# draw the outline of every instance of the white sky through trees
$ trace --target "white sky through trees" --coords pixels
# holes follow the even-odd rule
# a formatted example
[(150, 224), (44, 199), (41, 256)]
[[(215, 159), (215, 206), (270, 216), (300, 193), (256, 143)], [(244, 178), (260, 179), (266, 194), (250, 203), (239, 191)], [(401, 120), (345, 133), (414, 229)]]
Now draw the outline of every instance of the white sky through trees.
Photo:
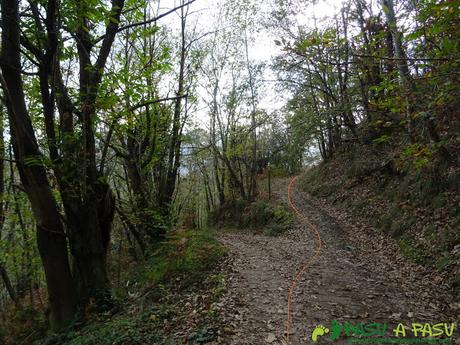
[[(258, 32), (250, 44), (249, 49), (250, 60), (256, 63), (263, 62), (266, 66), (263, 76), (263, 94), (258, 105), (258, 107), (269, 112), (279, 109), (285, 104), (286, 100), (289, 95), (279, 93), (276, 89), (276, 77), (269, 67), (275, 56), (281, 52), (281, 48), (273, 42), (279, 37), (274, 28), (267, 28), (264, 22), (268, 20), (272, 10), (276, 8), (275, 1), (271, 1), (253, 0), (259, 10), (257, 14), (260, 18), (257, 18)], [(316, 26), (321, 27), (321, 22), (330, 18), (338, 12), (344, 0), (323, 0), (321, 1), (302, 1), (300, 4), (302, 11), (298, 13), (295, 19), (300, 26), (305, 26), (313, 28)], [(188, 21), (189, 29), (197, 24), (198, 31), (204, 33), (213, 30), (213, 25), (212, 20), (216, 15), (223, 1), (203, 0), (196, 0), (190, 7), (190, 17)], [(166, 25), (175, 33), (179, 33), (180, 27), (179, 11), (161, 20), (160, 25)], [(208, 120), (208, 110), (204, 104), (199, 104), (196, 112), (193, 116), (195, 123), (200, 123), (207, 126)], [(163, 12), (171, 8), (168, 1), (160, 1), (160, 12)], [(198, 95), (199, 99), (205, 97), (204, 90), (199, 90)], [(177, 6), (180, 2), (176, 0), (173, 5)]]

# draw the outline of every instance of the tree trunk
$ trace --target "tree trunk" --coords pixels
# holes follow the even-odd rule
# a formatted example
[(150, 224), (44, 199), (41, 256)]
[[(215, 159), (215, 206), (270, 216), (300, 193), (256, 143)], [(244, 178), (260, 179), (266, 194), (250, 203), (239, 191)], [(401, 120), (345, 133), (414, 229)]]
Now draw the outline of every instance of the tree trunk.
[[(383, 11), (385, 14), (387, 22), (392, 38), (394, 51), (394, 56), (397, 60), (397, 66), (399, 73), (402, 86), (408, 90), (405, 91), (414, 91), (414, 84), (410, 74), (404, 50), (402, 44), (402, 36), (397, 27), (396, 15), (394, 9), (394, 5), (393, 0), (382, 0)], [(412, 116), (412, 106), (406, 94), (406, 110), (407, 132), (411, 140), (415, 142), (415, 135), (413, 127), (414, 127)]]
[(109, 242), (114, 209), (114, 199), (110, 188), (107, 186), (100, 186), (101, 191), (96, 194), (94, 200), (89, 200), (86, 205), (79, 205), (76, 212), (66, 212), (71, 239), (71, 249), (74, 260), (73, 266), (76, 284), (80, 302), (84, 305), (93, 297), (101, 308), (111, 307), (110, 287), (106, 267), (106, 260)]
[(4, 283), (6, 289), (11, 299), (17, 307), (19, 304), (19, 299), (17, 295), (6, 270), (4, 266), (0, 263), (0, 276), (1, 276)]
[(245, 46), (246, 62), (246, 66), (248, 71), (249, 79), (249, 83), (251, 94), (251, 141), (252, 139), (251, 152), (252, 155), (251, 159), (250, 174), (250, 178), (248, 192), (248, 197), (249, 201), (253, 201), (255, 199), (257, 192), (257, 182), (256, 178), (257, 172), (257, 136), (256, 113), (256, 99), (254, 83), (253, 77), (250, 64), (248, 47), (247, 30), (245, 28), (245, 38), (244, 42)]
[[(8, 113), (10, 122), (10, 131), (12, 138), (15, 157), (22, 184), (29, 198), (37, 225), (37, 242), (40, 255), (43, 264), (48, 288), (51, 316), (51, 325), (53, 329), (60, 329), (69, 324), (76, 314), (77, 306), (76, 292), (71, 273), (68, 259), (67, 242), (57, 205), (52, 193), (32, 126), (26, 106), (21, 74), (20, 43), (18, 2), (14, 0), (1, 0), (2, 18), (2, 47), (0, 63), (2, 74), (2, 85), (7, 96)], [(31, 158), (33, 163), (28, 162)]]
[[(181, 137), (181, 124), (182, 102), (182, 98), (184, 94), (185, 84), (185, 80), (187, 47), (185, 33), (188, 10), (183, 7), (181, 9), (181, 44), (180, 59), (178, 81), (178, 86), (174, 108), (171, 139), (169, 147), (168, 168), (166, 176), (166, 180), (162, 187), (163, 192), (160, 197), (159, 210), (162, 217), (169, 225), (169, 223), (171, 216), (171, 206), (173, 199), (173, 195), (176, 188), (176, 183), (180, 162), (180, 154), (182, 138)], [(164, 230), (160, 234), (160, 239), (164, 237)], [(181, 1), (181, 5), (184, 5), (185, 1)]]

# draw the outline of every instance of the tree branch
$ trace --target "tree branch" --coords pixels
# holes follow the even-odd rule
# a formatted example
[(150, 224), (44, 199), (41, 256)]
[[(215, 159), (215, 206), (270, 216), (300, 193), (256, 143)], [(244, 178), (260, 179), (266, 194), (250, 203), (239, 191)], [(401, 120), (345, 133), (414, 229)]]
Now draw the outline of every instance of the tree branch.
[(112, 5), (109, 17), (109, 22), (107, 25), (105, 34), (103, 40), (95, 66), (98, 71), (97, 75), (101, 76), (102, 70), (104, 69), (108, 56), (110, 53), (113, 42), (115, 38), (116, 33), (119, 32), (119, 25), (121, 14), (124, 4), (124, 0), (112, 0)]
[(141, 103), (138, 104), (129, 108), (130, 113), (131, 112), (139, 108), (150, 105), (151, 104), (157, 103), (165, 101), (176, 100), (182, 98), (188, 97), (188, 94), (184, 94), (186, 95), (181, 95), (173, 97), (167, 97), (159, 99), (152, 100)]
[(360, 57), (378, 59), (384, 60), (399, 61), (450, 61), (456, 61), (456, 62), (460, 61), (460, 59), (439, 58), (413, 58), (405, 57), (401, 58), (393, 57), (381, 56), (362, 54), (350, 54), (356, 57)]
[[(191, 0), (186, 3), (176, 7), (166, 12), (161, 14), (154, 18), (149, 19), (149, 20), (128, 24), (118, 28), (117, 29), (116, 33), (118, 33), (127, 29), (140, 26), (158, 21), (160, 19), (176, 11), (177, 10), (187, 6), (191, 4), (197, 0)], [(96, 39), (95, 44), (99, 42), (104, 39), (104, 41), (107, 34), (106, 32), (106, 34)]]

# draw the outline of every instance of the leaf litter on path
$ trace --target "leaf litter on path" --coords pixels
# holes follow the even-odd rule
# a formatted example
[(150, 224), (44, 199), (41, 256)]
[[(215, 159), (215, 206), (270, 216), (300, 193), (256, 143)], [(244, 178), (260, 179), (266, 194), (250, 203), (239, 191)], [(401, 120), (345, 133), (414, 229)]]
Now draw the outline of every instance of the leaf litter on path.
[[(305, 344), (310, 338), (312, 330), (319, 324), (329, 324), (332, 320), (356, 322), (409, 322), (413, 320), (423, 320), (429, 322), (443, 322), (455, 318), (455, 313), (437, 293), (433, 283), (426, 280), (427, 271), (408, 262), (391, 244), (391, 239), (367, 229), (347, 218), (338, 217), (325, 205), (296, 189), (293, 196), (297, 208), (317, 226), (326, 244), (317, 262), (299, 279), (293, 298), (292, 334), (289, 338), (289, 344)], [(288, 292), (291, 281), (297, 270), (314, 251), (315, 241), (309, 229), (297, 221), (289, 231), (277, 237), (273, 237), (245, 232), (228, 232), (220, 234), (220, 240), (229, 249), (232, 265), (228, 272), (226, 294), (222, 296), (229, 308), (221, 308), (222, 317), (233, 332), (224, 332), (219, 343), (229, 345), (285, 344), (284, 336)], [(286, 191), (288, 179), (278, 179), (273, 182), (273, 202), (287, 205)]]

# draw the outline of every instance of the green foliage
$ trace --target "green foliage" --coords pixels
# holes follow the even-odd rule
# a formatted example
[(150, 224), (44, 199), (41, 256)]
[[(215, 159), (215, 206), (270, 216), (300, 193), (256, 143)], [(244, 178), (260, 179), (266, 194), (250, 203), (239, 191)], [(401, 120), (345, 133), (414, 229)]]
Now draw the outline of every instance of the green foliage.
[(264, 232), (267, 235), (271, 236), (275, 236), (279, 235), (289, 229), (293, 226), (293, 217), (291, 212), (287, 210), (281, 205), (276, 205), (272, 211), (273, 212), (271, 220)]
[[(177, 293), (181, 287), (188, 291), (197, 286), (201, 286), (206, 282), (206, 287), (210, 288), (212, 301), (216, 300), (223, 292), (225, 288), (225, 278), (220, 274), (210, 274), (225, 253), (225, 249), (214, 237), (212, 233), (206, 230), (179, 231), (169, 236), (156, 251), (131, 278), (142, 286), (148, 286), (151, 303), (140, 313), (122, 313), (109, 318), (100, 317), (91, 319), (86, 325), (66, 333), (51, 335), (43, 341), (38, 341), (33, 345), (134, 345), (138, 344), (167, 345), (175, 344), (164, 330), (164, 320), (174, 320), (180, 317), (180, 303), (172, 297), (170, 289)], [(207, 342), (215, 338), (217, 334), (214, 328), (199, 324), (196, 329), (190, 333), (189, 340), (199, 344)], [(130, 299), (129, 303), (136, 303)]]
[(391, 136), (385, 134), (372, 141), (376, 144), (385, 144), (391, 141)]
[(419, 170), (429, 164), (430, 160), (433, 155), (433, 151), (431, 150), (429, 146), (418, 143), (415, 143), (404, 148), (404, 149), (401, 155), (401, 159), (405, 162), (410, 161), (415, 169)]
[(399, 206), (395, 205), (378, 217), (376, 217), (375, 223), (377, 228), (381, 229), (381, 230), (391, 234), (395, 238), (400, 238), (411, 226), (415, 224), (416, 218), (412, 216), (406, 212)]
[(67, 333), (52, 335), (42, 342), (36, 342), (35, 345), (139, 345), (143, 344), (162, 345), (170, 344), (162, 339), (158, 326), (153, 323), (146, 323), (139, 317), (132, 317), (126, 316), (109, 320), (103, 323), (95, 322), (80, 331), (72, 331)]
[(194, 231), (179, 231), (169, 236), (167, 240), (162, 243), (160, 247), (153, 255), (149, 262), (149, 266), (142, 274), (147, 281), (154, 284), (167, 283), (173, 278), (179, 277), (185, 285), (199, 282), (205, 279), (214, 266), (222, 257), (225, 253), (224, 247), (218, 242), (215, 239), (209, 231), (205, 230), (198, 230)]
[(293, 217), (290, 211), (283, 206), (279, 205), (274, 205), (263, 200), (258, 200), (249, 204), (239, 201), (232, 203), (227, 203), (224, 208), (218, 208), (212, 212), (211, 225), (222, 227), (236, 227), (242, 229), (251, 229), (257, 232), (260, 232), (270, 236), (275, 236), (279, 235), (290, 228), (293, 223)]
[(249, 227), (252, 228), (257, 228), (259, 229), (266, 226), (269, 224), (274, 214), (272, 208), (270, 204), (264, 201), (257, 201), (247, 206), (242, 215), (240, 223), (240, 227), (245, 228)]
[(410, 259), (417, 263), (423, 264), (427, 262), (427, 257), (414, 245), (412, 240), (408, 237), (403, 236), (405, 237), (401, 237), (398, 241), (398, 244), (402, 253)]
[(21, 344), (19, 343), (29, 344), (33, 342), (34, 340), (39, 339), (45, 336), (47, 331), (47, 322), (44, 311), (39, 309), (27, 306), (17, 310), (11, 310), (4, 313), (7, 318), (7, 322), (0, 325), (0, 341), (4, 344)]

